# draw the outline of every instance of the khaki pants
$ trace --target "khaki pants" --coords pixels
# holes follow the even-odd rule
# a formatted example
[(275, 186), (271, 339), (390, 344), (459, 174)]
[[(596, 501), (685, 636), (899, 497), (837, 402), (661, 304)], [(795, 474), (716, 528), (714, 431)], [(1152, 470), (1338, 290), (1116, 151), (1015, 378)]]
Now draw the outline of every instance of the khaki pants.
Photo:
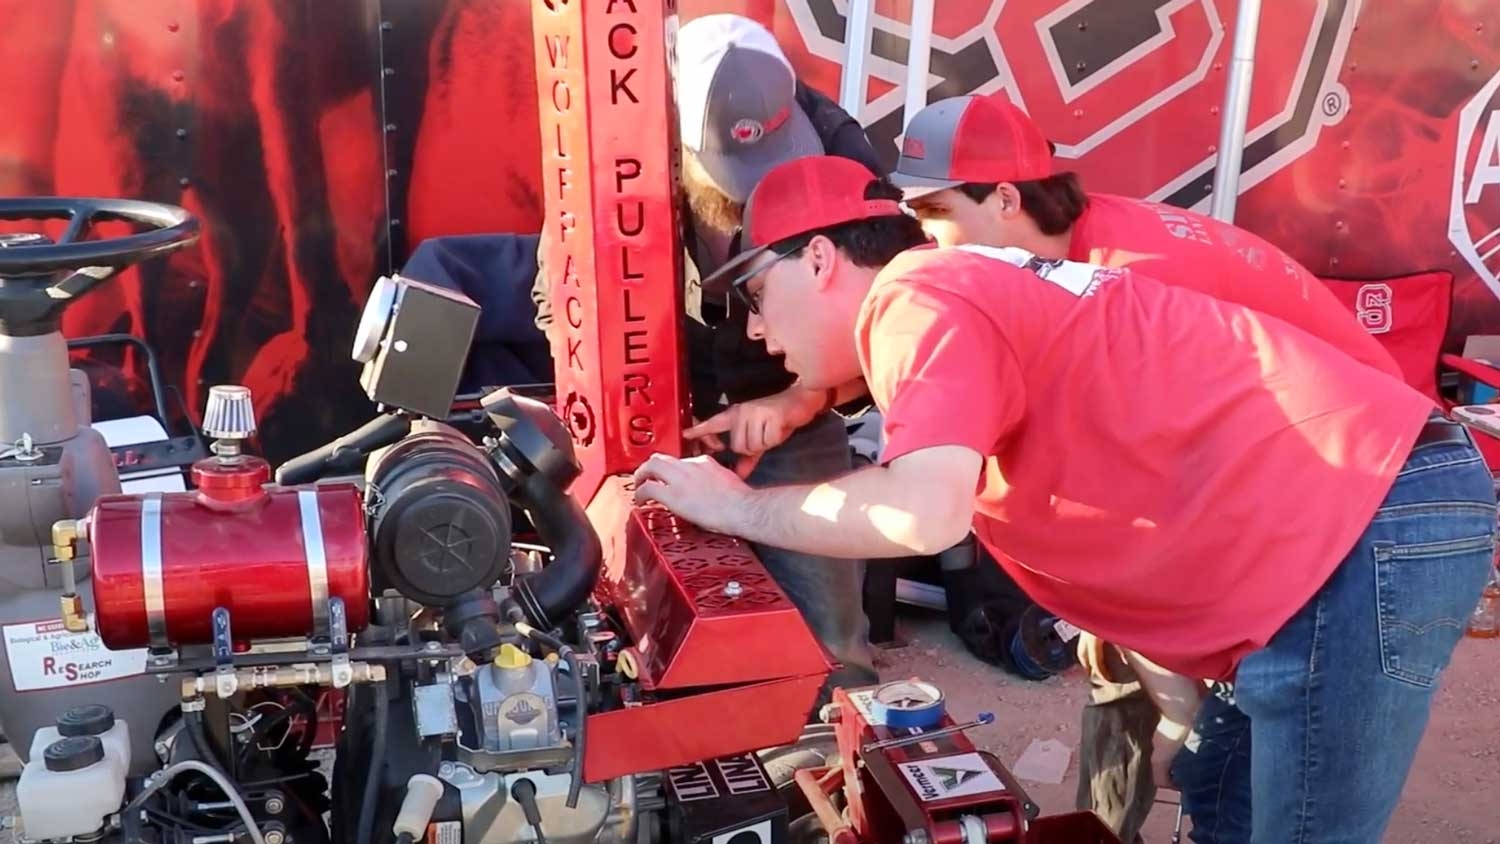
[(1080, 773), (1076, 808), (1092, 811), (1126, 844), (1135, 842), (1154, 802), (1156, 791), (1151, 768), (1152, 739), (1160, 717), (1157, 709), (1116, 649), (1085, 634), (1079, 641), (1080, 661), (1089, 672), (1091, 699), (1082, 712), (1079, 758)]

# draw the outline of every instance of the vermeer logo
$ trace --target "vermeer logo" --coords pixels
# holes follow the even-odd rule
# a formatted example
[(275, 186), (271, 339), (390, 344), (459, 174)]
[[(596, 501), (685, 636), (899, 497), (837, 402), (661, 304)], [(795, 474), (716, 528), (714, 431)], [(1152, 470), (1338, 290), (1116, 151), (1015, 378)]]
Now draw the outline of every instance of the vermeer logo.
[(977, 752), (901, 763), (898, 768), (920, 800), (930, 802), (1004, 791), (1004, 786), (985, 760)]
[(1500, 297), (1500, 73), (1497, 73), (1460, 112), (1449, 224), (1450, 241), (1494, 294)]

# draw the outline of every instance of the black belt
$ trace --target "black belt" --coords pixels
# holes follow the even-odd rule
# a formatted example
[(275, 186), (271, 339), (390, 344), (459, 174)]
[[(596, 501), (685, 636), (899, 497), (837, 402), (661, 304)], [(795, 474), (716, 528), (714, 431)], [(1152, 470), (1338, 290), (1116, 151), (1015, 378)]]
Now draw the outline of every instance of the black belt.
[(1470, 435), (1462, 424), (1435, 414), (1425, 425), (1414, 444), (1413, 449), (1435, 444), (1458, 443), (1467, 444), (1471, 442)]

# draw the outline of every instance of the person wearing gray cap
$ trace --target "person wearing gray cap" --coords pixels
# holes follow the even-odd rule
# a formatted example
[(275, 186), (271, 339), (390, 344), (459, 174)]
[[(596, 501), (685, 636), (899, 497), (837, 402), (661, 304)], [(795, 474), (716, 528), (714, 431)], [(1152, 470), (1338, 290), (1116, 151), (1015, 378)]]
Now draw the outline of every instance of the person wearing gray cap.
[[(764, 343), (746, 337), (746, 310), (725, 295), (704, 295), (699, 281), (730, 259), (745, 200), (764, 174), (777, 165), (796, 158), (828, 154), (856, 160), (877, 175), (883, 168), (861, 125), (826, 96), (800, 82), (771, 33), (755, 21), (739, 15), (715, 13), (684, 23), (676, 38), (676, 86), (682, 158), (682, 198), (689, 213), (683, 215), (686, 350), (695, 418), (706, 421), (689, 429), (686, 435), (707, 450), (739, 454), (739, 469), (753, 486), (826, 481), (853, 468), (848, 434), (828, 391), (805, 391)], [(862, 599), (865, 566), (862, 561), (836, 561), (757, 544), (759, 558), (841, 666), (831, 675), (822, 697), (834, 686), (860, 686), (877, 682)], [(537, 325), (550, 335), (553, 324), (545, 266), (539, 266), (531, 297), (537, 306)], [(736, 408), (734, 425), (721, 424), (725, 401)]]

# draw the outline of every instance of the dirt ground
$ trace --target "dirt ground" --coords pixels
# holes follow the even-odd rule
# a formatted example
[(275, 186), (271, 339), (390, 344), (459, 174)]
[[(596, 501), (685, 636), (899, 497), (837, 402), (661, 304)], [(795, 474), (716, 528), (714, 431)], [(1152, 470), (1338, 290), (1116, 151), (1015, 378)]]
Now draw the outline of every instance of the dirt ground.
[[(1429, 728), (1385, 841), (1391, 844), (1500, 844), (1500, 812), (1495, 795), (1500, 792), (1500, 640), (1463, 640), (1440, 690)], [(943, 687), (955, 720), (969, 720), (983, 710), (995, 713), (996, 723), (970, 733), (975, 742), (1012, 766), (1034, 739), (1057, 739), (1073, 750), (1063, 784), (1024, 783), (1044, 814), (1072, 811), (1076, 786), (1079, 711), (1086, 697), (1086, 686), (1078, 669), (1044, 683), (1031, 683), (1016, 679), (971, 657), (948, 631), (944, 620), (934, 615), (908, 614), (899, 621), (900, 646), (878, 652), (878, 664), (885, 680), (918, 675)], [(1176, 807), (1162, 804), (1153, 813), (1144, 831), (1148, 844), (1166, 844), (1170, 839)], [(0, 784), (0, 817), (14, 811), (14, 782)], [(0, 844), (12, 842), (8, 831), (0, 829)]]

